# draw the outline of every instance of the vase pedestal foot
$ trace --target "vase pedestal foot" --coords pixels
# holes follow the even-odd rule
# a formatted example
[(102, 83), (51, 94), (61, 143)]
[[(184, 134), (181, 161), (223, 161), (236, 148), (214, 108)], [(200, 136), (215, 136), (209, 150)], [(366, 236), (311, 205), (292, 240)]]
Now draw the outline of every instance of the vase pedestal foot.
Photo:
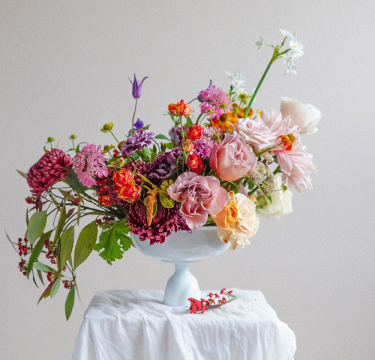
[(164, 304), (168, 306), (179, 307), (190, 306), (189, 298), (194, 298), (199, 300), (201, 296), (199, 286), (197, 281), (195, 277), (190, 273), (189, 268), (189, 263), (175, 263), (175, 271), (173, 275), (169, 278), (165, 291), (164, 296)]

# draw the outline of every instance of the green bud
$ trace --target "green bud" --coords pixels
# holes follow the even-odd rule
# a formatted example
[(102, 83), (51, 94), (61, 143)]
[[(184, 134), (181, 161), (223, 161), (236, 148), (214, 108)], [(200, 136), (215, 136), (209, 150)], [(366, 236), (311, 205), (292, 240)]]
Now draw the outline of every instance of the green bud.
[(286, 191), (288, 188), (285, 184), (282, 188), (283, 191)]
[(47, 143), (52, 143), (50, 142), (55, 141), (55, 139), (51, 137), (48, 137), (47, 139)]
[(71, 141), (72, 140), (76, 139), (76, 135), (72, 134), (70, 137)]

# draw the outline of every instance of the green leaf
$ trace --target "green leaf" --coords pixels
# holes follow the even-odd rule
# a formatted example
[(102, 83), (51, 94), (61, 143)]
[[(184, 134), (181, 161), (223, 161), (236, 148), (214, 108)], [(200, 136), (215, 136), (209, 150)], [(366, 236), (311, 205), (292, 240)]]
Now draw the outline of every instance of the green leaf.
[(72, 202), (75, 202), (75, 200), (74, 196), (73, 196), (65, 191), (61, 189), (59, 189), (59, 190), (63, 196)]
[(29, 211), (27, 208), (26, 213), (26, 223), (28, 226), (29, 222)]
[(85, 188), (79, 181), (76, 172), (72, 169), (68, 174), (65, 180), (65, 182), (69, 184), (72, 189), (77, 192), (80, 193), (84, 194), (85, 192)]
[(22, 177), (27, 178), (27, 174), (25, 172), (18, 170), (17, 171)]
[(75, 287), (72, 287), (69, 292), (66, 301), (65, 306), (65, 310), (66, 320), (69, 320), (74, 305), (75, 293)]
[(162, 134), (160, 134), (156, 136), (155, 139), (161, 139), (169, 141), (171, 141), (170, 138)]
[(85, 261), (92, 251), (95, 245), (97, 238), (98, 231), (95, 220), (84, 227), (78, 237), (77, 243), (75, 248), (74, 257), (74, 269), (76, 269), (81, 263)]
[[(113, 224), (112, 229), (105, 231), (100, 235), (98, 244), (96, 245), (94, 249), (99, 252), (99, 255), (111, 265), (114, 260), (118, 259), (122, 259), (124, 251), (128, 251), (132, 244), (132, 241), (129, 236), (126, 235), (129, 231), (130, 228), (125, 218), (118, 223)], [(103, 251), (99, 251), (103, 249)]]
[(40, 239), (44, 240), (42, 241), (49, 239), (50, 239), (51, 235), (53, 231), (54, 230), (51, 230), (47, 232), (42, 234), (40, 237)]
[(140, 157), (138, 153), (137, 152), (133, 154), (132, 153), (131, 158), (134, 160), (138, 160)]
[(33, 267), (34, 262), (37, 260), (42, 250), (44, 245), (44, 241), (43, 239), (39, 239), (32, 251), (30, 256), (27, 268), (27, 278), (29, 278), (29, 275)]
[(42, 263), (38, 262), (34, 262), (34, 264), (33, 264), (35, 269), (45, 272), (55, 272), (55, 269), (52, 268)]
[(163, 206), (163, 207), (168, 208), (173, 208), (174, 206), (174, 201), (170, 198), (165, 195), (166, 194), (160, 193), (159, 192), (159, 197), (160, 201)]
[(61, 281), (62, 277), (63, 276), (59, 276), (53, 283), (53, 286), (52, 286), (50, 294), (51, 298), (53, 298), (57, 293), (60, 286)]
[(61, 241), (60, 262), (60, 268), (63, 269), (67, 260), (68, 260), (71, 254), (73, 248), (74, 238), (74, 226), (67, 228), (64, 232), (63, 232), (61, 237)]
[(38, 276), (42, 284), (44, 285), (44, 280), (43, 279), (42, 272), (39, 270), (37, 270)]
[(66, 219), (66, 209), (65, 204), (60, 212), (61, 211), (57, 227), (56, 226), (56, 230), (54, 240), (54, 244), (55, 244), (58, 238), (59, 238), (64, 226)]
[(173, 115), (171, 113), (170, 116), (173, 122), (176, 123), (176, 121)]
[(32, 215), (29, 222), (27, 229), (27, 238), (30, 244), (33, 244), (40, 236), (42, 234), (46, 224), (47, 218), (47, 212), (45, 211), (38, 211)]
[(193, 123), (191, 119), (189, 117), (186, 122), (186, 127), (189, 127), (193, 125)]
[(138, 176), (144, 181), (152, 185), (153, 185), (146, 177), (138, 173), (135, 174)]
[(39, 299), (38, 303), (36, 304), (40, 304), (39, 303), (43, 298), (47, 298), (50, 294), (53, 284), (54, 283), (50, 283), (46, 289), (44, 291)]

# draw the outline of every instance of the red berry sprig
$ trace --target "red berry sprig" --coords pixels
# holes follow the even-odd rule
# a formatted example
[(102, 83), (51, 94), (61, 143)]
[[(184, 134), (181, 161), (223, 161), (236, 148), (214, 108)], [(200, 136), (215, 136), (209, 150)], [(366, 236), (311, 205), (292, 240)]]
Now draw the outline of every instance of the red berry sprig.
[[(208, 299), (204, 299), (202, 298), (199, 300), (193, 298), (189, 298), (190, 304), (190, 313), (193, 314), (199, 313), (202, 314), (207, 310), (219, 307), (227, 303), (236, 299), (237, 297), (233, 295), (233, 290), (226, 292), (225, 288), (221, 290), (220, 294), (225, 296), (220, 299), (220, 295), (211, 293), (208, 294)], [(219, 299), (216, 302), (215, 299)]]

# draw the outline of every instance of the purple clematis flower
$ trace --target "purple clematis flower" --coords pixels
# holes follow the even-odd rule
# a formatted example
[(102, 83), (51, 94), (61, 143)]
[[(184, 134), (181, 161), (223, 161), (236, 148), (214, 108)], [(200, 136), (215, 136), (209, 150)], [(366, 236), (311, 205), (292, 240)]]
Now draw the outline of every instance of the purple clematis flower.
[(141, 97), (141, 91), (142, 85), (145, 79), (149, 77), (142, 78), (144, 79), (139, 83), (136, 77), (136, 74), (134, 74), (134, 80), (133, 82), (129, 79), (133, 86), (132, 90), (132, 94), (135, 99), (137, 99)]
[(133, 131), (137, 131), (143, 127), (144, 125), (144, 123), (138, 118), (135, 124), (134, 123), (134, 127), (129, 131), (129, 134), (133, 132)]

